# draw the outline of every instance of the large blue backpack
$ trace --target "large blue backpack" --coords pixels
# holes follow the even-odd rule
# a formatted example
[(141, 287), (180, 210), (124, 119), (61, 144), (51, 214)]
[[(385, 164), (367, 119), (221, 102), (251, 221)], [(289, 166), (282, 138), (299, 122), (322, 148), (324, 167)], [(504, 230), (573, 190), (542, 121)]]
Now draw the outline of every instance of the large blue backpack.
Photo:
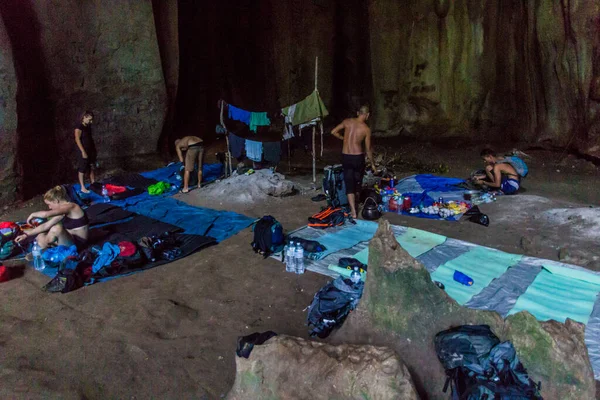
[(344, 179), (344, 175), (342, 165), (339, 164), (331, 166), (326, 166), (324, 170), (323, 186), (323, 190), (327, 197), (327, 205), (336, 208), (346, 206), (348, 205), (348, 201)]
[(443, 390), (445, 393), (451, 383), (451, 400), (542, 400), (539, 390), (539, 384), (535, 384), (529, 377), (526, 370), (518, 358), (512, 343), (500, 341), (487, 325), (464, 325), (440, 332), (435, 336), (435, 347), (438, 358), (446, 370), (447, 380)]
[(513, 167), (520, 177), (525, 178), (528, 174), (528, 167), (524, 161), (519, 157), (515, 156), (508, 156), (504, 158), (502, 162), (510, 164)]
[(273, 217), (268, 215), (263, 217), (253, 225), (254, 238), (251, 244), (255, 252), (262, 254), (266, 259), (271, 253), (276, 253), (282, 250), (285, 244), (282, 225)]

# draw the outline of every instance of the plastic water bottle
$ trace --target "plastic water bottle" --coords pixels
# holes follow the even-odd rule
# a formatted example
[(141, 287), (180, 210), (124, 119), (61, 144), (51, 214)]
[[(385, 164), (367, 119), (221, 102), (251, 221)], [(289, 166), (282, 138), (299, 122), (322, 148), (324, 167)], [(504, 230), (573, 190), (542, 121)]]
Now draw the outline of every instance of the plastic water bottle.
[(109, 199), (108, 191), (105, 185), (102, 185), (102, 192), (101, 192), (105, 203), (110, 202), (110, 197)]
[(32, 251), (34, 266), (35, 269), (39, 271), (43, 271), (45, 269), (45, 265), (44, 261), (42, 257), (42, 252), (41, 248), (37, 242), (35, 240)]
[(294, 252), (295, 254), (295, 262), (296, 260), (295, 266), (297, 275), (298, 274), (302, 274), (305, 272), (304, 263), (304, 250), (301, 244), (297, 242), (296, 247)]
[(468, 286), (472, 286), (473, 284), (473, 279), (468, 276), (465, 274), (459, 271), (455, 270), (453, 277), (454, 280), (464, 285)]
[(285, 256), (286, 272), (294, 272), (296, 271), (295, 264), (295, 256), (294, 252), (295, 250), (294, 243), (290, 242), (286, 248), (285, 252)]

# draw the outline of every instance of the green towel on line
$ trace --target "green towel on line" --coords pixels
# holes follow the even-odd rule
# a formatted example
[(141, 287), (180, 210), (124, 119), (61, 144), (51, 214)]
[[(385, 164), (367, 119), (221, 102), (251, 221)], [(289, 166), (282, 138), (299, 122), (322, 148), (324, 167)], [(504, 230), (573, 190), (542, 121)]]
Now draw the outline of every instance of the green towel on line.
[(258, 126), (268, 126), (272, 123), (271, 122), (268, 117), (266, 112), (251, 112), (250, 122), (249, 124), (249, 128), (252, 132), (256, 132)]
[(316, 118), (329, 115), (328, 111), (319, 95), (318, 91), (314, 90), (311, 94), (301, 101), (291, 106), (282, 109), (282, 113), (286, 116), (290, 116), (292, 121), (291, 121), (294, 126), (309, 122)]

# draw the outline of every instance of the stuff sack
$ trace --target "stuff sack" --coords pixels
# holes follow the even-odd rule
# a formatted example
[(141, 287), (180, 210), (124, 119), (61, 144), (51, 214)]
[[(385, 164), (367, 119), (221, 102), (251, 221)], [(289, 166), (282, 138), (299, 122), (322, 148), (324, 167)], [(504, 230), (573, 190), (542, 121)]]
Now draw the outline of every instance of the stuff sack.
[(327, 198), (327, 205), (335, 208), (348, 205), (348, 202), (344, 180), (343, 170), (341, 164), (324, 167), (323, 190)]
[(527, 176), (528, 174), (528, 167), (524, 161), (519, 157), (515, 156), (507, 156), (500, 162), (510, 164), (515, 170), (519, 176), (523, 178)]
[(464, 325), (440, 332), (435, 336), (435, 348), (437, 356), (446, 371), (447, 378), (443, 391), (447, 391), (449, 384), (451, 388), (451, 399), (478, 400), (488, 399), (509, 400), (542, 399), (539, 393), (539, 387), (529, 377), (525, 369), (518, 359), (512, 343), (500, 341), (487, 325)]
[(320, 229), (325, 229), (330, 227), (339, 226), (343, 225), (347, 216), (347, 214), (340, 208), (328, 207), (316, 214), (308, 218), (308, 226), (313, 228)]
[(362, 281), (354, 283), (349, 279), (338, 277), (333, 281), (328, 283), (316, 293), (311, 304), (308, 308), (307, 325), (312, 328), (310, 331), (310, 336), (317, 336), (321, 338), (327, 338), (334, 329), (342, 325), (349, 313), (356, 308), (362, 295), (364, 284)]
[(255, 252), (258, 253), (263, 254), (266, 259), (270, 254), (278, 252), (282, 250), (285, 244), (282, 225), (273, 217), (268, 215), (263, 217), (253, 225), (253, 229), (254, 237), (251, 245)]

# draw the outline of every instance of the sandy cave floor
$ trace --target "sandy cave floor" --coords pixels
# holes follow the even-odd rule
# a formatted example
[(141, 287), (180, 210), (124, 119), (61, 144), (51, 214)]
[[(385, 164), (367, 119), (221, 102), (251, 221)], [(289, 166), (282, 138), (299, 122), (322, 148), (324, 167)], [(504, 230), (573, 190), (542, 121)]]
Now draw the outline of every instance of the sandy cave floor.
[[(253, 238), (249, 228), (234, 237), (182, 260), (134, 275), (91, 286), (63, 295), (46, 294), (39, 289), (48, 279), (34, 270), (26, 270), (23, 277), (0, 284), (2, 303), (0, 314), (0, 398), (95, 398), (179, 398), (218, 399), (225, 395), (233, 383), (235, 375), (235, 349), (237, 336), (267, 330), (307, 337), (304, 310), (316, 292), (330, 278), (309, 272), (301, 276), (285, 273), (283, 264), (254, 254), (249, 244)], [(388, 214), (384, 216), (392, 223), (419, 228), (511, 252), (570, 262), (600, 270), (600, 252), (597, 246), (600, 218), (598, 180), (600, 173), (591, 163), (570, 157), (559, 164), (559, 153), (532, 149), (531, 175), (524, 182), (522, 195), (499, 198), (496, 203), (479, 206), (491, 219), (488, 228), (464, 220), (457, 222), (434, 221)], [(274, 215), (287, 230), (298, 228), (325, 203), (311, 202), (308, 156), (300, 152), (289, 176), (301, 189), (298, 195), (281, 199), (271, 198), (259, 203), (234, 203), (202, 196), (202, 189), (176, 197), (193, 205), (236, 211), (257, 218), (266, 214)], [(481, 165), (474, 147), (461, 144), (396, 143), (400, 152), (433, 163), (445, 162), (451, 170), (445, 175), (462, 177)], [(38, 198), (4, 212), (1, 220), (20, 220), (42, 206)], [(337, 161), (340, 142), (332, 142), (319, 166)], [(285, 159), (279, 172), (288, 173)], [(410, 175), (415, 171), (403, 171), (399, 176)]]

